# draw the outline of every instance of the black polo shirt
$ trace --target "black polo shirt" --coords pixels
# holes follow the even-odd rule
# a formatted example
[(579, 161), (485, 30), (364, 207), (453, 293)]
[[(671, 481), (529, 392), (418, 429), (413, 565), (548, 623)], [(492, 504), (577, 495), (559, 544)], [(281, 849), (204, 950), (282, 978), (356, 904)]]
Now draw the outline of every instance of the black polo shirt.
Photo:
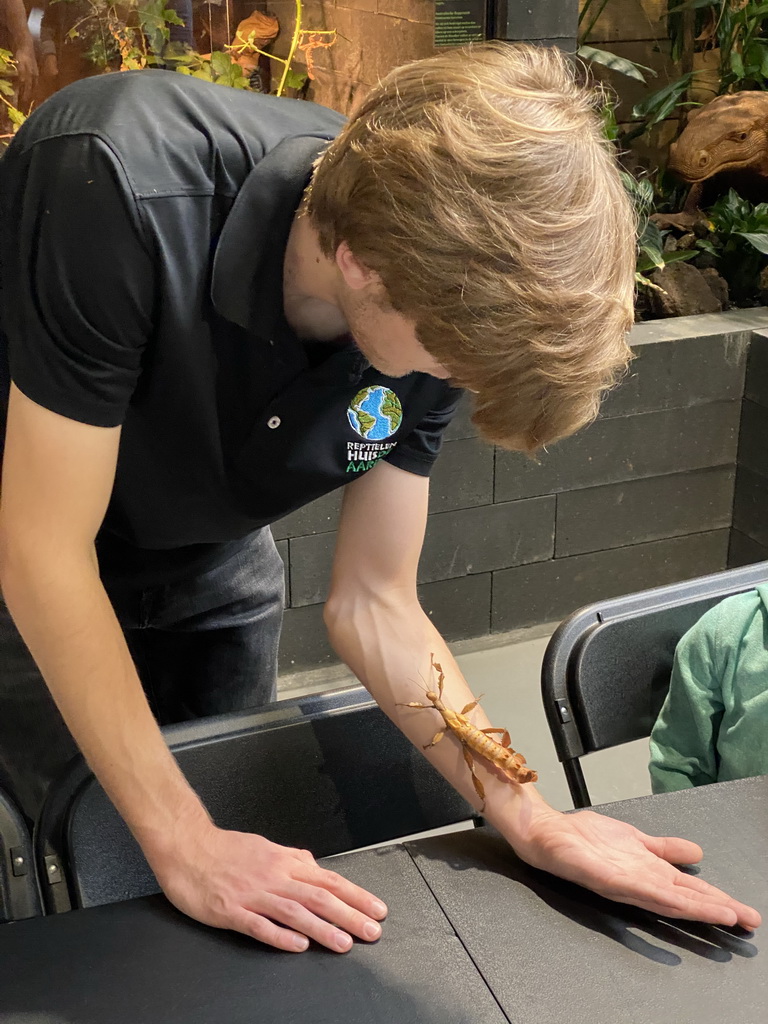
[(12, 380), (34, 402), (89, 425), (123, 426), (114, 490), (99, 540), (100, 558), (120, 562), (123, 571), (171, 573), (174, 565), (212, 557), (216, 546), (231, 543), (321, 495), (361, 477), (380, 457), (414, 474), (428, 474), (460, 393), (426, 374), (390, 379), (369, 366), (350, 337), (337, 344), (302, 344), (285, 321), (282, 298), (283, 257), (290, 227), (316, 157), (344, 125), (341, 115), (314, 104), (241, 92), (165, 71), (139, 71), (86, 79), (51, 97), (23, 126), (0, 164), (2, 326)]

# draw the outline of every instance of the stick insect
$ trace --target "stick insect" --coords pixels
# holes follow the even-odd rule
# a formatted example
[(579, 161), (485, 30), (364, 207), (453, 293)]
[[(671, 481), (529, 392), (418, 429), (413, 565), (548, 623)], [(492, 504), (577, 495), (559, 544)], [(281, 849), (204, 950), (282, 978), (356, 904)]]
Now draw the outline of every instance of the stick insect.
[[(442, 717), (444, 726), (423, 749), (427, 749), (439, 743), (449, 730), (461, 743), (464, 757), (470, 772), (475, 790), (482, 801), (481, 814), (485, 807), (485, 793), (483, 785), (474, 770), (475, 755), (483, 757), (506, 775), (510, 781), (520, 783), (535, 782), (538, 777), (535, 771), (527, 767), (525, 757), (513, 750), (508, 730), (500, 728), (479, 729), (470, 722), (467, 716), (479, 704), (479, 699), (472, 701), (459, 712), (446, 707), (442, 700), (445, 677), (441, 665), (434, 660), (434, 654), (430, 655), (431, 668), (437, 673), (438, 691), (428, 690), (425, 695), (431, 704), (412, 702), (396, 705), (416, 709), (435, 709)], [(491, 739), (491, 734), (501, 734), (501, 742)]]

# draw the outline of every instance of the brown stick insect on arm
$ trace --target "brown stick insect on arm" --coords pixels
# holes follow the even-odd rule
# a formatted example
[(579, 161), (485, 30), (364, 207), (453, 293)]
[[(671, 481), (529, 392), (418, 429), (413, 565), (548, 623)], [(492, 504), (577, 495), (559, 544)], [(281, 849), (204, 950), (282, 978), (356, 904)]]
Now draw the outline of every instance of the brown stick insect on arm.
[[(475, 757), (481, 757), (494, 766), (511, 782), (524, 783), (537, 781), (538, 775), (534, 770), (527, 767), (525, 757), (511, 748), (511, 738), (506, 728), (480, 728), (472, 724), (467, 716), (479, 705), (479, 698), (465, 705), (459, 713), (445, 706), (442, 700), (445, 678), (442, 666), (430, 654), (431, 669), (437, 676), (437, 693), (432, 689), (425, 693), (431, 704), (412, 702), (397, 705), (417, 709), (428, 710), (432, 708), (440, 714), (445, 727), (437, 732), (430, 743), (424, 745), (424, 750), (433, 747), (443, 739), (448, 731), (462, 744), (463, 755), (468, 767), (475, 790), (483, 802), (482, 813), (485, 805), (485, 788), (475, 772)], [(492, 739), (493, 733), (502, 736), (500, 741)]]

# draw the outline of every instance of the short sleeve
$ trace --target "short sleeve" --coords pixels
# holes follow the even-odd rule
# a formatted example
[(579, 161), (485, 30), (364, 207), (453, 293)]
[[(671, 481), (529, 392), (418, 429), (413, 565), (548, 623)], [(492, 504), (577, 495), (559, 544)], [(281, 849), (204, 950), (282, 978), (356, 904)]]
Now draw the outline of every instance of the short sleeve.
[(104, 141), (90, 134), (45, 139), (25, 148), (19, 138), (0, 162), (0, 207), (4, 237), (0, 265), (0, 323), (11, 379), (33, 401), (69, 418), (99, 426), (119, 426), (135, 388), (151, 326), (154, 292), (153, 262), (142, 233), (134, 197), (119, 160)]
[(440, 393), (429, 411), (412, 431), (404, 439), (399, 439), (396, 447), (385, 457), (386, 461), (403, 470), (422, 476), (428, 476), (442, 446), (445, 430), (453, 417), (464, 393), (462, 389), (455, 388), (440, 384)]

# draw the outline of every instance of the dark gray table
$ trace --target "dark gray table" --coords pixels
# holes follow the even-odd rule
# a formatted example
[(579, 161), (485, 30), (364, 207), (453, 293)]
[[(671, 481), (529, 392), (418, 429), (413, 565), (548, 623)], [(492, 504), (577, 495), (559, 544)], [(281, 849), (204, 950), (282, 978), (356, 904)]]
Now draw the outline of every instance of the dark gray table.
[[(768, 954), (759, 951), (764, 935), (663, 918), (603, 899), (579, 887), (528, 867), (510, 855), (505, 843), (483, 829), (420, 841), (407, 846), (437, 900), (510, 1021), (516, 1024), (711, 1024), (765, 1024), (768, 1020)], [(694, 873), (760, 911), (768, 928), (768, 776), (661, 796), (647, 797), (602, 806), (594, 809), (632, 824), (649, 834), (683, 836), (701, 844), (705, 857)]]
[[(374, 945), (358, 944), (344, 957), (315, 949), (299, 956), (277, 953), (241, 937), (203, 927), (177, 913), (161, 896), (0, 926), (0, 1024), (397, 1024), (645, 1024), (723, 1024), (763, 1024), (768, 1003), (767, 964), (754, 938), (707, 926), (668, 921), (609, 902), (522, 864), (491, 831), (479, 829), (355, 855), (333, 865), (387, 901), (391, 910), (382, 940)], [(707, 855), (700, 874), (768, 914), (768, 778), (764, 778), (662, 797), (645, 798), (599, 808), (651, 832), (683, 834), (702, 843)]]

